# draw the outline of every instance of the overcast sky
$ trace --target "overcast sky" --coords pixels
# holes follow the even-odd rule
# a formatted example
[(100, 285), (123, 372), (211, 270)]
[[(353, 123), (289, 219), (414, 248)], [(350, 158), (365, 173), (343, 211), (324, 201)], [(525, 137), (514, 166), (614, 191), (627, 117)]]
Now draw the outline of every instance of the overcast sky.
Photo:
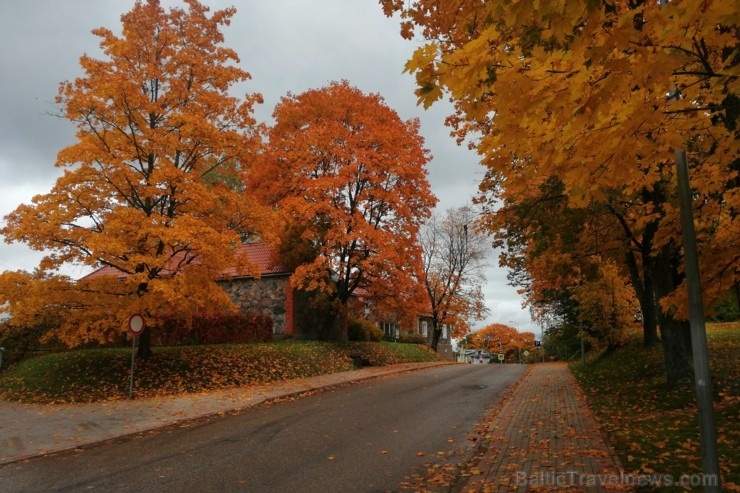
[[(238, 9), (230, 26), (223, 29), (227, 45), (239, 54), (241, 68), (252, 74), (252, 80), (240, 89), (242, 93), (261, 92), (265, 103), (256, 109), (257, 120), (268, 121), (281, 96), (324, 86), (330, 82), (345, 79), (365, 93), (379, 93), (403, 119), (420, 117), (422, 133), (433, 157), (428, 167), (432, 189), (439, 199), (438, 210), (469, 204), (483, 172), (475, 153), (457, 146), (443, 120), (451, 112), (449, 104), (439, 104), (426, 111), (415, 103), (413, 76), (403, 73), (403, 66), (419, 43), (404, 40), (398, 35), (398, 20), (386, 18), (376, 0), (201, 0), (213, 10), (233, 5)], [(52, 103), (60, 82), (80, 76), (79, 57), (85, 53), (99, 58), (99, 39), (89, 32), (99, 26), (120, 33), (120, 15), (132, 8), (134, 0), (27, 0), (0, 2), (0, 182), (0, 218), (22, 203), (28, 203), (34, 195), (48, 192), (60, 172), (54, 165), (57, 152), (74, 142), (74, 128), (70, 122), (49, 115), (57, 110)], [(496, 259), (492, 258), (485, 295), (491, 313), (485, 321), (476, 323), (474, 329), (496, 321), (540, 334), (540, 329), (533, 324), (515, 289), (506, 284), (506, 272), (496, 266)], [(0, 271), (36, 268), (41, 255), (22, 245), (8, 245), (0, 244)], [(179, 5), (175, 0), (162, 0), (164, 6)], [(78, 277), (86, 272), (78, 271), (69, 274)]]

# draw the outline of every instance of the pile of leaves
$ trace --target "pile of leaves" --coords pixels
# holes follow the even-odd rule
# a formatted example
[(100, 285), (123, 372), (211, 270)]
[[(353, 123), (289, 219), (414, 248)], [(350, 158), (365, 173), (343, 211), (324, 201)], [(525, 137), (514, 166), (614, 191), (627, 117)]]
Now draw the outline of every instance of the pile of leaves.
[[(641, 345), (638, 333), (634, 335), (629, 344), (610, 354), (587, 364), (585, 368), (579, 364), (571, 364), (571, 369), (586, 393), (588, 400), (611, 444), (616, 450), (627, 472), (637, 474), (671, 474), (676, 481), (682, 474), (699, 474), (702, 470), (697, 406), (693, 382), (671, 388), (666, 385), (661, 347), (646, 348)], [(714, 408), (723, 485), (724, 491), (740, 491), (740, 427), (737, 422), (740, 411), (740, 361), (737, 356), (740, 349), (740, 322), (720, 324), (708, 324), (707, 330), (714, 397)], [(685, 491), (677, 486), (659, 491)]]
[[(145, 360), (134, 358), (134, 395), (139, 398), (201, 392), (240, 386), (260, 384), (350, 370), (354, 367), (348, 354), (359, 352), (366, 363), (376, 367), (409, 362), (433, 361), (438, 358), (421, 347), (406, 344), (349, 342), (339, 343), (311, 341), (281, 341), (283, 342), (201, 346), (168, 347), (156, 348), (152, 357)], [(68, 351), (29, 359), (0, 374), (0, 399), (30, 403), (64, 403), (115, 400), (128, 398), (132, 357), (131, 348)]]

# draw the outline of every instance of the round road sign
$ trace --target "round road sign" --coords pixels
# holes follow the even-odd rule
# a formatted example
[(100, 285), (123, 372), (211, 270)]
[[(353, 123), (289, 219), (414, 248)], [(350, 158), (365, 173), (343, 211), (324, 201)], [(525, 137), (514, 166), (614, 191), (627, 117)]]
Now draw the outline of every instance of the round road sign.
[(135, 314), (130, 317), (129, 322), (129, 330), (132, 334), (136, 335), (140, 334), (143, 330), (145, 325), (144, 320), (142, 316), (138, 314)]

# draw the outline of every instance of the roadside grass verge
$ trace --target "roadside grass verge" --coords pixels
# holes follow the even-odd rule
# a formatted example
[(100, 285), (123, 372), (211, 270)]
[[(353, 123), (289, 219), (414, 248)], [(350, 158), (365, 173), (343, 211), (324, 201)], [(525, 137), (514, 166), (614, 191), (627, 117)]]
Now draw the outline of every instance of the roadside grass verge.
[[(411, 362), (436, 361), (437, 357), (427, 352), (424, 348), (409, 344), (348, 342), (344, 343), (309, 341), (282, 341), (280, 342), (224, 345), (164, 347), (155, 348), (151, 359), (134, 359), (134, 396), (138, 398), (184, 394), (266, 383), (350, 370), (354, 367), (348, 353), (359, 351), (372, 367)], [(110, 349), (76, 350), (37, 357), (26, 360), (0, 374), (0, 399), (29, 403), (63, 403), (103, 401), (125, 399), (129, 394), (131, 363), (131, 348), (112, 348)]]
[[(603, 430), (622, 461), (627, 473), (653, 475), (671, 475), (674, 482), (678, 482), (682, 475), (700, 474), (702, 470), (697, 406), (693, 383), (671, 388), (665, 384), (663, 354), (660, 346), (648, 348), (642, 346), (639, 333), (634, 333), (627, 344), (613, 353), (587, 363), (585, 368), (579, 363), (570, 364), (571, 370), (581, 385)], [(738, 379), (740, 372), (740, 322), (707, 325), (707, 331), (714, 398), (714, 410), (718, 439), (718, 446), (724, 491), (740, 491), (740, 383)], [(644, 491), (679, 492), (688, 489), (675, 485)]]

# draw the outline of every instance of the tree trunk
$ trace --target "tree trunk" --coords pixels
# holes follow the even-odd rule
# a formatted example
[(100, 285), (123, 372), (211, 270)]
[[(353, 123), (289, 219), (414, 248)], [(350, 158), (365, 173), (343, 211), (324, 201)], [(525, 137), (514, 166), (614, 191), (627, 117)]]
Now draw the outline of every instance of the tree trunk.
[(627, 254), (626, 259), (630, 274), (630, 279), (641, 309), (642, 314), (643, 342), (644, 346), (650, 346), (658, 342), (657, 331), (657, 312), (654, 299), (653, 274), (651, 271), (651, 259), (643, 257), (643, 267), (641, 275), (633, 252), (629, 251)]
[[(658, 310), (659, 316), (661, 337), (664, 355), (667, 382), (669, 386), (674, 386), (684, 381), (690, 381), (693, 377), (691, 337), (689, 322), (676, 320), (673, 316), (673, 309), (663, 310), (662, 308)], [(670, 245), (663, 248), (655, 260), (655, 297), (658, 302), (671, 293), (680, 285), (681, 279), (678, 273), (678, 264), (680, 257)]]
[(152, 355), (151, 344), (151, 333), (149, 327), (145, 327), (143, 331), (139, 334), (138, 338), (138, 342), (137, 357), (144, 359), (148, 358)]
[(646, 291), (647, 299), (640, 299), (639, 301), (642, 313), (643, 339), (643, 345), (646, 347), (654, 345), (658, 342), (657, 315), (656, 305), (653, 298), (653, 287), (651, 282), (649, 286), (649, 291)]
[(431, 349), (436, 353), (438, 349), (438, 344), (441, 337), (442, 328), (437, 329), (436, 324), (433, 325), (432, 336)]
[(349, 309), (348, 304), (349, 303), (345, 302), (342, 307), (341, 314), (341, 324), (340, 341), (348, 341), (348, 333), (349, 313)]
[(335, 315), (333, 323), (332, 323), (330, 340), (337, 341), (345, 342), (349, 340), (348, 335), (349, 311), (349, 300), (339, 302), (341, 303)]

